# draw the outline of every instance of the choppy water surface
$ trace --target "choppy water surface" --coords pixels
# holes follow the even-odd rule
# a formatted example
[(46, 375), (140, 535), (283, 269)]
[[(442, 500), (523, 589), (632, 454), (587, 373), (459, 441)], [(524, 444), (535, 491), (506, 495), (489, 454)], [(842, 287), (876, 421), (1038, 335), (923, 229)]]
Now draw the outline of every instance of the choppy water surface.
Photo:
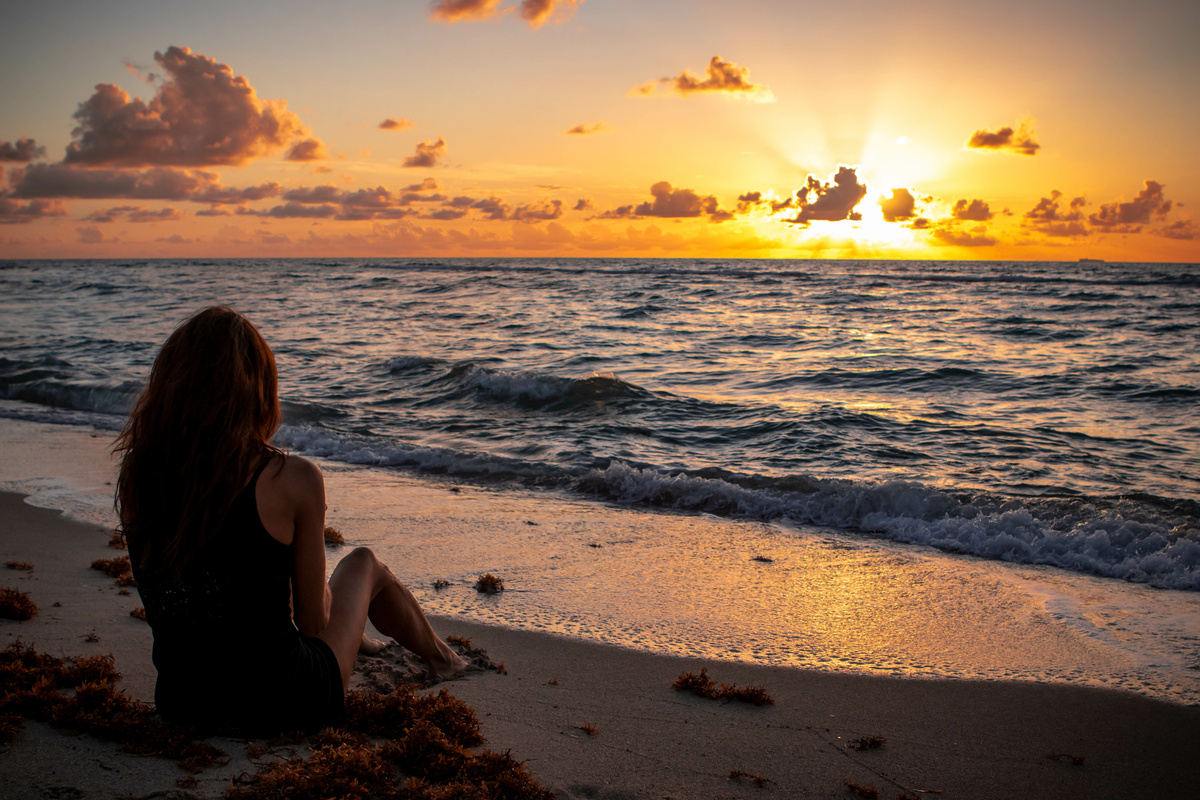
[(228, 303), (251, 316), (276, 350), (286, 408), (280, 444), (334, 461), (449, 476), (470, 483), (558, 492), (639, 507), (804, 524), (1024, 564), (1042, 564), (1174, 589), (1200, 590), (1200, 416), (1200, 268), (1194, 265), (800, 261), (456, 260), (261, 260), (106, 262), (7, 262), (0, 265), (0, 391), (2, 415), (115, 428), (130, 405), (161, 342), (184, 316), (209, 303)]

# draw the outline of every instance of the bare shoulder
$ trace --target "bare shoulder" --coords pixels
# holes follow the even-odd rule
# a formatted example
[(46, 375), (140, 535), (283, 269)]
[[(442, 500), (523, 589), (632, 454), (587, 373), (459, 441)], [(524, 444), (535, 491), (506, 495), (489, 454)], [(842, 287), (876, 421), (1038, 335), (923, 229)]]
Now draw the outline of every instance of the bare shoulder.
[(262, 476), (274, 490), (289, 495), (311, 496), (315, 492), (323, 492), (323, 478), (320, 468), (313, 462), (303, 457), (289, 454), (275, 456), (263, 472)]

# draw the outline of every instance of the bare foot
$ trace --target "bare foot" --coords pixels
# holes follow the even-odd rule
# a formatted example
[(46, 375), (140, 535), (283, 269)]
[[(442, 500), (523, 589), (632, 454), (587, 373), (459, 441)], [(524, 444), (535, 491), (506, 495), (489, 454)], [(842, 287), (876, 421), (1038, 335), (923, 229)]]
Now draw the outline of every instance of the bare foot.
[(384, 649), (388, 645), (385, 641), (373, 638), (364, 633), (359, 646), (359, 653), (367, 655), (375, 655)]
[(426, 679), (432, 682), (439, 680), (452, 678), (462, 673), (466, 670), (469, 663), (443, 643), (438, 656), (424, 660), (427, 670)]

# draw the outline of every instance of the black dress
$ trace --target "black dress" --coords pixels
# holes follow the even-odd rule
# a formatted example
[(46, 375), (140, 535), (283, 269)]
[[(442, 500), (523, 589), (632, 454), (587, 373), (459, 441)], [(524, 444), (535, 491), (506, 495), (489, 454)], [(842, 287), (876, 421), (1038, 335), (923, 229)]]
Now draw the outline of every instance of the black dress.
[(290, 605), (293, 548), (269, 536), (259, 516), (254, 492), (262, 466), (231, 506), (226, 522), (210, 543), (189, 563), (181, 581), (169, 582), (151, 569), (137, 569), (140, 553), (131, 540), (130, 551), (139, 590), (154, 637), (153, 662), (158, 672), (154, 698), (160, 715), (167, 720), (196, 726), (207, 731), (244, 735), (272, 735), (294, 730), (311, 730), (338, 722), (343, 714), (343, 688), (336, 656), (323, 640), (303, 636), (292, 623)]

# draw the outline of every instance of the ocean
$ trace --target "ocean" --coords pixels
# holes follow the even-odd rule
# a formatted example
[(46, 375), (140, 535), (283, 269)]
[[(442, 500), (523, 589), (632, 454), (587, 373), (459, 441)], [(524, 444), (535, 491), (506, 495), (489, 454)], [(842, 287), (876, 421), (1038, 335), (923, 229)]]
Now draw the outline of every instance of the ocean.
[[(0, 467), (0, 486), (98, 524), (111, 524), (111, 497), (95, 482), (110, 465), (94, 443), (112, 441), (166, 335), (187, 315), (209, 304), (229, 304), (251, 318), (277, 353), (284, 418), (276, 443), (319, 461), (326, 473), (331, 523), (394, 559), (396, 571), (435, 613), (684, 655), (915, 676), (1055, 680), (1130, 689), (1179, 702), (1200, 700), (1200, 265), (1106, 263), (577, 259), (313, 259), (0, 262), (0, 442), (32, 458)], [(510, 591), (483, 599), (469, 585), (481, 570), (501, 574)], [(78, 449), (96, 465), (89, 487), (69, 455)]]

